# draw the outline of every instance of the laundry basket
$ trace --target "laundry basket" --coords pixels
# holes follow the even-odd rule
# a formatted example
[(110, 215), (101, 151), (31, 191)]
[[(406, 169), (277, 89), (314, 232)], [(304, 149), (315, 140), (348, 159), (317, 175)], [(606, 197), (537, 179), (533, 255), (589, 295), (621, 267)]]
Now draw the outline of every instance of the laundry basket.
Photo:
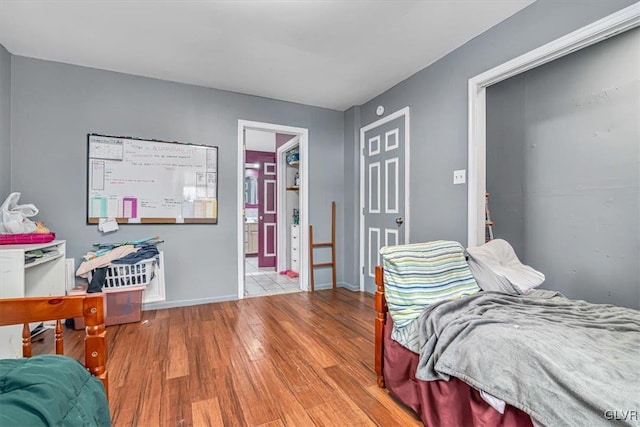
[[(149, 284), (153, 278), (154, 274), (154, 266), (157, 261), (156, 258), (152, 258), (133, 264), (112, 264), (107, 267), (105, 282), (103, 286), (103, 291), (106, 292), (137, 286), (145, 286)], [(88, 280), (91, 281), (90, 275)]]

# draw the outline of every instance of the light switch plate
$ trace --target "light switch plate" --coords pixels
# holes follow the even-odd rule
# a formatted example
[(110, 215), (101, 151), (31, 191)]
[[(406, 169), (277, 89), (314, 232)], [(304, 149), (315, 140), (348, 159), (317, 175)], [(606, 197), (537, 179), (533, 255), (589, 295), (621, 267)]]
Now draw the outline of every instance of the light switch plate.
[(455, 170), (453, 173), (453, 183), (456, 184), (462, 184), (466, 183), (466, 170), (464, 169), (462, 170)]

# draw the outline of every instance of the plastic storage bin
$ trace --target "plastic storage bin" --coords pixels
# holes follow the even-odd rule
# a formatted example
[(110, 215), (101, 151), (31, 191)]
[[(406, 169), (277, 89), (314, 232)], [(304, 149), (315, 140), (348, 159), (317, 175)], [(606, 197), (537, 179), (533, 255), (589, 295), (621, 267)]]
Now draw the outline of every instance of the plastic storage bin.
[[(105, 325), (110, 326), (128, 323), (140, 322), (141, 318), (143, 295), (145, 287), (143, 286), (108, 291), (110, 290), (103, 289), (104, 300), (105, 304)], [(86, 328), (82, 317), (74, 318), (74, 329), (78, 330)], [(78, 295), (80, 293), (76, 292), (74, 294)]]
[(127, 323), (139, 322), (141, 317), (143, 294), (145, 287), (122, 289), (111, 291), (103, 289), (105, 296), (107, 309), (105, 323), (106, 326), (117, 325)]

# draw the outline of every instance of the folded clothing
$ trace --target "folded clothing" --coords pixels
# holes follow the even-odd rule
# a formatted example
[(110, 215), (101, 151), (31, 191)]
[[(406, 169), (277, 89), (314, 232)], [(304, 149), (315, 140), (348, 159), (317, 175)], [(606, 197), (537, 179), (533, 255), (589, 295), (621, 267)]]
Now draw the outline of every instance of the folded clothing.
[(76, 272), (76, 276), (87, 278), (89, 271), (108, 266), (113, 260), (119, 259), (139, 249), (131, 245), (125, 245), (116, 248), (104, 254), (90, 260), (82, 262)]
[(159, 254), (159, 252), (156, 245), (151, 244), (147, 245), (143, 245), (139, 246), (136, 252), (133, 252), (121, 258), (112, 260), (112, 264), (135, 264), (146, 259), (153, 258)]

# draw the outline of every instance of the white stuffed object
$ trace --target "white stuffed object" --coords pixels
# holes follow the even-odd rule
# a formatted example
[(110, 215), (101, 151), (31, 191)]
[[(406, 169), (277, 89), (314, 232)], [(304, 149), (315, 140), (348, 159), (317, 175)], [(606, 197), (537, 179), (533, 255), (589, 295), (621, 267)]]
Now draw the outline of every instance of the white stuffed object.
[[(470, 258), (469, 263), (474, 274), (479, 273), (483, 277), (476, 277), (477, 282), (483, 290), (525, 294), (543, 283), (545, 279), (545, 275), (531, 267), (520, 262), (512, 246), (506, 241), (502, 239), (495, 239), (478, 247), (469, 247), (466, 251)], [(509, 285), (516, 292), (508, 292)]]
[(20, 197), (20, 193), (16, 192), (10, 194), (0, 207), (0, 234), (13, 234), (32, 233), (36, 231), (37, 225), (32, 221), (27, 218), (37, 215), (39, 211), (34, 204), (28, 204), (18, 205), (17, 203)]

